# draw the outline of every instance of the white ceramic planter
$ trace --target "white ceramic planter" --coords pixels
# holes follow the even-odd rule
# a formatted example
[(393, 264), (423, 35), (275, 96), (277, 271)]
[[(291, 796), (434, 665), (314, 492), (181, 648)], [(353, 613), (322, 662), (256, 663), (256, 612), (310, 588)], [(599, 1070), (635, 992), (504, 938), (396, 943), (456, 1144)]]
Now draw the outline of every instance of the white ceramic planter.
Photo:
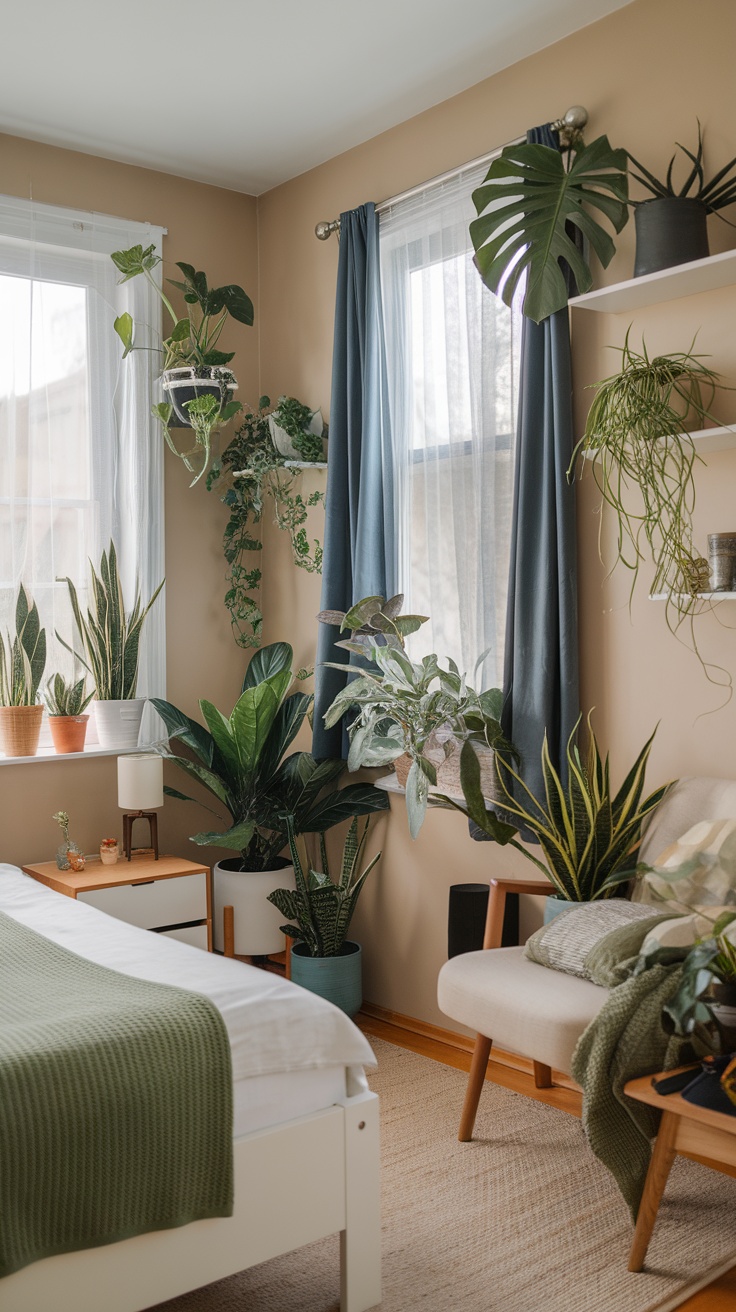
[(145, 697), (125, 700), (96, 700), (92, 703), (99, 742), (102, 749), (134, 748), (138, 746), (141, 721), (146, 701)]
[[(303, 461), (304, 457), (293, 445), (290, 436), (274, 419), (272, 414), (268, 418), (269, 429), (273, 443), (278, 453), (288, 460)], [(322, 435), (324, 424), (321, 410), (316, 410), (313, 415), (307, 431), (316, 435)], [(327, 443), (323, 439), (323, 456), (326, 456)]]
[(286, 922), (283, 914), (267, 900), (269, 894), (278, 888), (295, 888), (293, 865), (288, 864), (279, 869), (263, 872), (252, 872), (227, 869), (228, 865), (238, 863), (237, 858), (215, 864), (213, 876), (214, 893), (213, 924), (214, 945), (216, 950), (224, 950), (223, 908), (229, 905), (234, 908), (234, 939), (236, 956), (266, 955), (283, 951), (287, 945), (279, 927)]

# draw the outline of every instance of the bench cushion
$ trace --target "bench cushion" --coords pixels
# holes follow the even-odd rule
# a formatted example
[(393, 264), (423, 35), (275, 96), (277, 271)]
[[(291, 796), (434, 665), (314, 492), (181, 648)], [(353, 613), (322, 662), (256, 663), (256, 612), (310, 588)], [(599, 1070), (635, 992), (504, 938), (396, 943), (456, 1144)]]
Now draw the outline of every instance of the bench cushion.
[(609, 991), (588, 981), (551, 970), (526, 959), (523, 947), (466, 953), (452, 958), (441, 969), (438, 982), (438, 1004), (444, 1014), (474, 1031), (491, 1038), (500, 1048), (537, 1061), (569, 1075), (571, 1071), (572, 1055), (578, 1039), (590, 1022), (598, 1013), (609, 995)]

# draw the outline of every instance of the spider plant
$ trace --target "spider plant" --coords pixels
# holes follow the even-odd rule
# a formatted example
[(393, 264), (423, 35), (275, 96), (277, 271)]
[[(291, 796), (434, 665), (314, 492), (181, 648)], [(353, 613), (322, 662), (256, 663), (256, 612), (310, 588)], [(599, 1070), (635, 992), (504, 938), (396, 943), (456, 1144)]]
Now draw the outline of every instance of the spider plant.
[(133, 609), (126, 614), (122, 587), (118, 572), (115, 546), (111, 540), (108, 551), (102, 553), (99, 576), (90, 562), (90, 603), (86, 616), (82, 612), (76, 588), (70, 577), (60, 580), (67, 583), (75, 623), (86, 655), (86, 659), (77, 652), (57, 633), (57, 638), (84, 666), (92, 676), (97, 700), (128, 700), (136, 697), (141, 629), (145, 619), (163, 587), (163, 579), (144, 607), (137, 587)]
[[(642, 563), (651, 555), (654, 569), (651, 592), (665, 595), (666, 620), (674, 634), (686, 620), (692, 621), (702, 608), (701, 594), (709, 588), (709, 565), (694, 543), (695, 464), (701, 461), (691, 435), (683, 430), (685, 421), (700, 427), (714, 418), (710, 410), (721, 379), (690, 346), (689, 351), (651, 357), (643, 340), (641, 353), (631, 347), (628, 330), (621, 352), (622, 370), (596, 384), (597, 392), (588, 415), (584, 435), (574, 450), (568, 476), (582, 470), (584, 456), (590, 456), (597, 487), (616, 519), (616, 563), (630, 570), (632, 597)], [(691, 644), (712, 682), (723, 683), (701, 656), (690, 624)]]

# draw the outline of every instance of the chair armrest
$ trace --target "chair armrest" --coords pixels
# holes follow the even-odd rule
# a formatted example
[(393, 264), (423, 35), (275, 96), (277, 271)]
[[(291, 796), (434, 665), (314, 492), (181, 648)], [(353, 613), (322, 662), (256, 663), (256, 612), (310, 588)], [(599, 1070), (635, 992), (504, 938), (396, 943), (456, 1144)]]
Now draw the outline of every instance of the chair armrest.
[(501, 947), (506, 894), (510, 892), (544, 895), (554, 892), (554, 886), (550, 880), (523, 880), (508, 878), (491, 878), (490, 885), (488, 908), (483, 945), (484, 950)]

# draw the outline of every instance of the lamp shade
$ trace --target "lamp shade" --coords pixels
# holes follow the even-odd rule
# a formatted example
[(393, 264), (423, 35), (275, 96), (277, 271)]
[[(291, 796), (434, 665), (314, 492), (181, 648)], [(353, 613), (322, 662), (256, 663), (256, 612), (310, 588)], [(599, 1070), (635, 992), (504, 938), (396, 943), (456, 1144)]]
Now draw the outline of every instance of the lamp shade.
[(123, 811), (141, 811), (152, 810), (163, 806), (163, 760), (159, 755), (151, 753), (140, 753), (118, 757), (118, 806)]

